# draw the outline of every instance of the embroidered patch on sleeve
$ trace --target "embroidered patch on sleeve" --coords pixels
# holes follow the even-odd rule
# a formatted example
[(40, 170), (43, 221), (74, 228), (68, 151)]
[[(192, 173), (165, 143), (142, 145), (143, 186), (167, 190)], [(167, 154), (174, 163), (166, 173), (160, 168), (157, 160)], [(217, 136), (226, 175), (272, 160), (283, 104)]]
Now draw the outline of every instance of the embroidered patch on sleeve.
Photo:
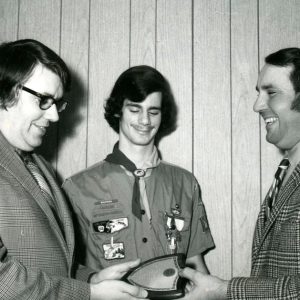
[(206, 215), (204, 215), (200, 217), (200, 221), (202, 226), (203, 232), (209, 231), (209, 226), (208, 221)]

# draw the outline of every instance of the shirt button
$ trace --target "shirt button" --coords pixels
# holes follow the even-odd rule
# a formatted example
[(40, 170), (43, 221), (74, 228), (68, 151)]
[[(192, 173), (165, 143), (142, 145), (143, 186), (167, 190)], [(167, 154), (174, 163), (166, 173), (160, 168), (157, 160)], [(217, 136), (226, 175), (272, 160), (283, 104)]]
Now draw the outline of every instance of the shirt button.
[(145, 210), (142, 209), (141, 212), (142, 216), (143, 215), (145, 214)]
[(145, 237), (141, 240), (145, 243), (147, 242), (147, 238)]

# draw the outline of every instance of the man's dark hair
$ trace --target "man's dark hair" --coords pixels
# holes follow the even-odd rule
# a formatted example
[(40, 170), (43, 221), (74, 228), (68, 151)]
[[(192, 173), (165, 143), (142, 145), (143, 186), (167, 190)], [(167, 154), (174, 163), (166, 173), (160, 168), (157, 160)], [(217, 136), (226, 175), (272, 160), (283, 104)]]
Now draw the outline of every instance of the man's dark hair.
[(68, 68), (62, 59), (52, 50), (40, 42), (32, 39), (24, 39), (11, 42), (2, 43), (0, 46), (0, 109), (4, 109), (15, 104), (17, 100), (17, 94), (19, 89), (30, 77), (33, 71), (38, 64), (42, 65), (53, 72), (58, 75), (62, 82), (64, 92), (70, 90), (71, 78)]
[(162, 96), (162, 106), (161, 104), (162, 120), (157, 136), (159, 138), (173, 131), (176, 127), (177, 109), (172, 91), (168, 82), (161, 73), (154, 68), (144, 65), (139, 66), (131, 67), (120, 75), (115, 84), (109, 97), (106, 101), (105, 110), (105, 118), (109, 124), (114, 130), (115, 132), (119, 133), (119, 124), (122, 113), (123, 104), (125, 99), (135, 102), (143, 102), (147, 96), (155, 92), (161, 92)]
[[(265, 62), (272, 65), (279, 66), (283, 67), (292, 66), (292, 70), (290, 74), (290, 80), (293, 86), (295, 93), (300, 93), (300, 50), (299, 48), (285, 48), (269, 55), (265, 58)], [(291, 108), (300, 111), (300, 94), (296, 97), (296, 98), (292, 104)]]

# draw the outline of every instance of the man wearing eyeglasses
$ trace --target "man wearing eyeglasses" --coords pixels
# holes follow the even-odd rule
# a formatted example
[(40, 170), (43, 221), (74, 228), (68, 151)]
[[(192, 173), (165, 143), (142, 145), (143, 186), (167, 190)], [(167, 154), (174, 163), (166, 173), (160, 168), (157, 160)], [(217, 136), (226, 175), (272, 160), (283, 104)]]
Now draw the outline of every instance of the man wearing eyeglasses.
[(61, 58), (45, 45), (35, 40), (21, 40), (0, 45), (0, 299), (67, 299), (71, 300), (94, 299), (138, 299), (146, 297), (146, 291), (114, 279), (119, 278), (132, 267), (137, 265), (139, 261), (133, 261), (96, 273), (91, 269), (73, 264), (74, 240), (74, 231), (69, 210), (51, 167), (41, 156), (34, 153), (35, 148), (40, 146), (50, 124), (59, 120), (59, 113), (67, 106), (62, 94), (70, 88), (70, 75), (67, 67)]

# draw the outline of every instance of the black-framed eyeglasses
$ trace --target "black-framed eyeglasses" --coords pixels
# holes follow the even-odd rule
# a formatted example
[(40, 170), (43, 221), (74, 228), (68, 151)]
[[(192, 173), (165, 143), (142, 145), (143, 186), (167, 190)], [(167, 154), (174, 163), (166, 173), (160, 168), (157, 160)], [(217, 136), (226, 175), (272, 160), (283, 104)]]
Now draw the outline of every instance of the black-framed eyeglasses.
[(62, 112), (67, 106), (68, 102), (62, 98), (60, 99), (54, 99), (52, 96), (46, 95), (41, 94), (35, 91), (24, 86), (21, 86), (22, 90), (23, 90), (39, 98), (39, 106), (41, 110), (46, 110), (50, 108), (53, 104), (55, 104), (57, 109), (57, 112)]

